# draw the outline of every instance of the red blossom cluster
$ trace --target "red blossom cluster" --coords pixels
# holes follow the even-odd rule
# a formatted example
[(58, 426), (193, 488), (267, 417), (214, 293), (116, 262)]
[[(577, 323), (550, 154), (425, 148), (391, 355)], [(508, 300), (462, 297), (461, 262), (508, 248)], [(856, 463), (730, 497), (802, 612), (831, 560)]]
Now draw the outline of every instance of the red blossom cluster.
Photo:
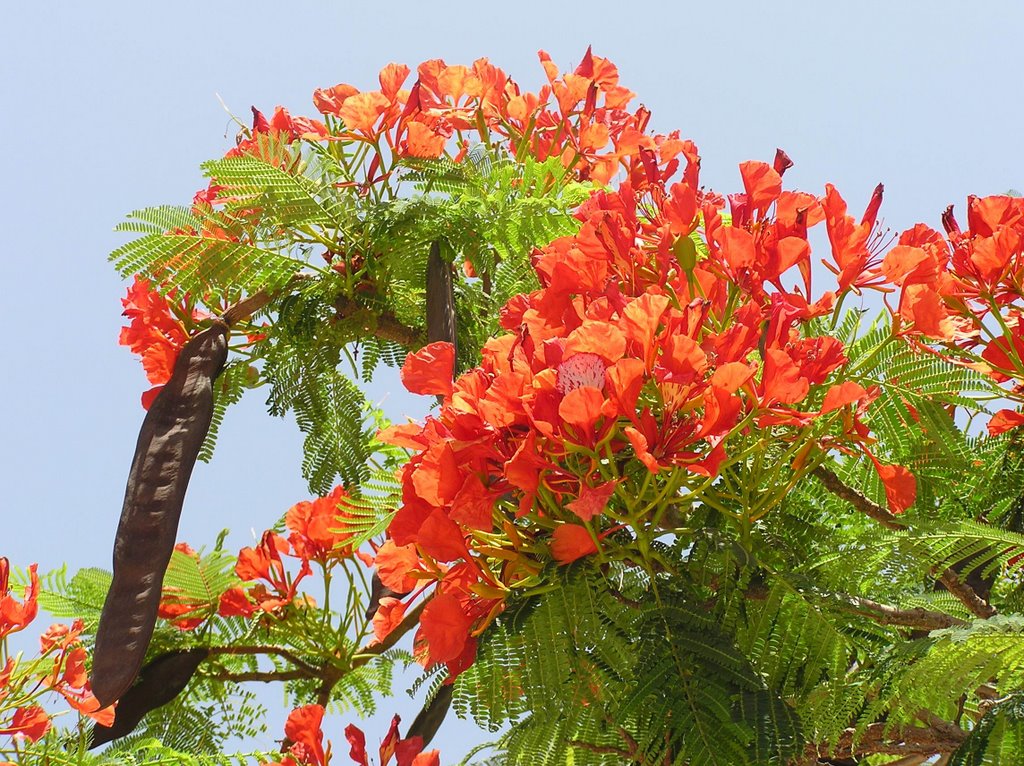
[[(44, 694), (57, 693), (75, 710), (106, 726), (112, 725), (114, 715), (113, 706), (101, 710), (91, 690), (86, 669), (87, 652), (80, 639), (83, 628), (82, 620), (76, 620), (72, 626), (53, 624), (40, 637), (40, 655), (27, 661), (19, 657), (9, 657), (0, 669), (0, 734), (36, 741), (43, 737), (52, 726), (51, 715), (36, 701)], [(10, 590), (10, 567), (8, 559), (0, 556), (0, 640), (27, 627), (38, 615), (39, 581), (36, 564), (28, 567), (29, 583), (19, 601)]]
[[(379, 73), (380, 89), (362, 92), (347, 83), (315, 91), (314, 103), (320, 114), (340, 119), (344, 130), (335, 134), (316, 121), (298, 122), (280, 111), (281, 129), (292, 135), (316, 133), (318, 139), (358, 140), (386, 147), (394, 157), (440, 158), (454, 137), (457, 148), (455, 159), (461, 161), (469, 147), (469, 133), (486, 143), (502, 140), (515, 158), (527, 153), (540, 160), (559, 155), (566, 167), (577, 169), (578, 177), (604, 183), (612, 179), (620, 162), (642, 135), (650, 114), (644, 109), (626, 111), (634, 95), (619, 84), (616, 66), (588, 51), (574, 72), (561, 74), (545, 52), (539, 53), (548, 82), (538, 93), (524, 92), (505, 72), (481, 58), (470, 66), (450, 65), (437, 58), (418, 65), (415, 83), (405, 88), (412, 70), (404, 64), (390, 64)], [(380, 167), (387, 160), (378, 153), (368, 169), (366, 183), (375, 183), (387, 177)]]
[[(287, 751), (283, 759), (262, 766), (325, 766), (330, 763), (332, 754), (329, 741), (325, 749), (322, 722), (325, 711), (322, 706), (313, 704), (297, 708), (288, 716), (285, 726)], [(439, 766), (439, 750), (423, 752), (423, 739), (417, 736), (401, 740), (398, 729), (401, 720), (396, 714), (379, 748), (377, 766), (388, 766), (394, 757), (397, 766)], [(350, 747), (349, 757), (359, 766), (370, 766), (365, 735), (357, 726), (349, 724), (344, 731)]]
[[(902, 233), (891, 248), (877, 225), (883, 187), (876, 188), (859, 220), (831, 184), (819, 195), (782, 188), (790, 159), (780, 150), (772, 162), (749, 161), (739, 166), (742, 191), (722, 197), (700, 186), (700, 153), (677, 132), (649, 135), (647, 109), (627, 110), (633, 94), (619, 84), (616, 66), (588, 51), (575, 71), (561, 73), (544, 52), (539, 55), (548, 83), (535, 93), (526, 92), (484, 58), (467, 67), (428, 60), (413, 71), (396, 63), (382, 69), (376, 91), (340, 84), (313, 94), (322, 121), (293, 116), (279, 106), (269, 120), (255, 109), (253, 129), (229, 154), (267, 154), (266, 136), (283, 137), (286, 146), (339, 141), (362, 146), (362, 179), (337, 182), (361, 195), (390, 182), (404, 157), (464, 159), (473, 141), (507, 150), (513, 159), (559, 157), (575, 178), (607, 185), (577, 210), (580, 231), (539, 248), (532, 260), (542, 289), (511, 299), (501, 314), (502, 335), (485, 344), (480, 365), (453, 382), (454, 349), (435, 343), (408, 357), (402, 377), (410, 391), (444, 397), (443, 406), (423, 424), (389, 428), (381, 437), (414, 453), (402, 472), (403, 502), (375, 559), (379, 577), (394, 595), (382, 599), (373, 623), (378, 639), (387, 635), (433, 582), (437, 587), (422, 613), (416, 645), (425, 664), (446, 663), (453, 676), (472, 662), (478, 635), (502, 608), (510, 589), (528, 583), (550, 559), (563, 564), (601, 551), (602, 541), (619, 531), (653, 525), (665, 504), (644, 500), (710, 487), (757, 437), (780, 448), (787, 469), (778, 477), (782, 492), (802, 475), (812, 452), (865, 455), (875, 467), (893, 513), (914, 504), (916, 483), (908, 469), (879, 461), (863, 417), (879, 391), (848, 377), (846, 350), (837, 338), (807, 331), (810, 320), (835, 315), (848, 293), (870, 289), (896, 294), (892, 335), (924, 354), (944, 346), (958, 360), (1011, 385), (1009, 399), (1024, 399), (1024, 286), (1024, 202), (1008, 197), (969, 198), (967, 231), (946, 211), (945, 236), (921, 223)], [(317, 561), (329, 551), (269, 533), (239, 561), (240, 577), (267, 582), (225, 594), (224, 613), (249, 614), (290, 602), (296, 582), (285, 575), (281, 555)], [(834, 289), (814, 292), (808, 231), (823, 222), (830, 245)], [(141, 300), (138, 351), (163, 341), (144, 326), (163, 320)], [(194, 202), (199, 214), (231, 200), (215, 178)], [(1024, 423), (1024, 414), (1006, 408), (988, 424), (993, 435)], [(209, 220), (202, 236), (239, 237)], [(301, 156), (292, 149), (273, 158), (285, 166)]]
[[(276, 613), (297, 600), (299, 583), (313, 572), (311, 564), (315, 563), (325, 570), (354, 555), (369, 564), (373, 559), (348, 545), (351, 534), (339, 529), (340, 520), (348, 516), (343, 503), (348, 495), (342, 486), (338, 486), (325, 496), (295, 504), (285, 513), (285, 525), (290, 535), (286, 538), (271, 530), (265, 531), (257, 545), (240, 549), (234, 571), (240, 580), (251, 585), (237, 585), (220, 594), (215, 604), (188, 598), (171, 587), (165, 586), (157, 615), (183, 630), (193, 630), (215, 613), (225, 617), (251, 617), (259, 613)], [(201, 557), (186, 542), (175, 545), (177, 551), (198, 561)], [(286, 566), (285, 558), (296, 559), (299, 564), (299, 572), (292, 574)]]
[[(780, 153), (774, 165), (750, 161), (739, 167), (745, 191), (730, 197), (731, 226), (722, 219), (723, 199), (700, 190), (696, 149), (690, 144), (683, 180), (667, 186), (657, 171), (634, 175), (614, 192), (598, 192), (579, 209), (580, 231), (541, 248), (533, 258), (542, 289), (510, 300), (500, 319), (507, 333), (485, 344), (481, 364), (452, 383), (453, 349), (435, 343), (408, 357), (402, 376), (409, 391), (445, 397), (440, 412), (424, 423), (390, 428), (380, 438), (414, 452), (403, 472), (403, 502), (387, 533), (396, 546), (413, 546), (439, 581), (439, 591), (420, 618), (425, 663), (446, 662), (454, 674), (472, 662), (473, 637), (500, 608), (509, 589), (538, 571), (538, 546), (563, 565), (597, 551), (599, 540), (629, 513), (615, 493), (636, 494), (625, 482), (636, 475), (633, 459), (651, 475), (665, 477), (677, 469), (711, 482), (729, 460), (728, 437), (760, 428), (797, 443), (802, 428), (828, 414), (841, 426), (818, 446), (867, 453), (876, 464), (893, 510), (899, 513), (914, 501), (914, 479), (903, 467), (883, 465), (870, 454), (868, 431), (859, 418), (878, 392), (841, 379), (827, 387), (815, 406), (808, 406), (809, 393), (830, 381), (846, 361), (842, 344), (830, 336), (804, 337), (803, 323), (832, 311), (836, 297), (830, 292), (812, 300), (808, 227), (829, 220), (836, 270), (845, 289), (884, 282), (866, 245), (875, 210), (855, 225), (837, 192), (830, 190), (824, 203), (807, 194), (781, 190), (785, 156)], [(802, 285), (786, 289), (781, 278), (795, 268)], [(607, 513), (609, 524), (594, 523)], [(517, 523), (524, 516), (535, 526)]]
[(155, 397), (170, 378), (180, 349), (188, 339), (188, 333), (174, 314), (168, 301), (153, 288), (147, 279), (136, 277), (122, 302), (124, 309), (123, 315), (130, 319), (129, 325), (121, 329), (119, 343), (129, 347), (132, 352), (139, 354), (148, 379), (154, 386), (142, 395), (143, 408), (148, 409)]

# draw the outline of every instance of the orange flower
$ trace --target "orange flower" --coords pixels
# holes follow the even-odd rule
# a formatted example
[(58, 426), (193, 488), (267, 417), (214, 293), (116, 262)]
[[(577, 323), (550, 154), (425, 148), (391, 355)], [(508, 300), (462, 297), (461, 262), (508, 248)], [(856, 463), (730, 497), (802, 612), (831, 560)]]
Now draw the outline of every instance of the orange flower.
[(37, 705), (17, 708), (8, 727), (0, 728), (0, 734), (4, 734), (16, 736), (22, 736), (33, 742), (37, 741), (45, 735), (52, 725), (51, 720), (43, 708)]
[(401, 379), (406, 389), (413, 393), (428, 395), (450, 396), (453, 390), (453, 376), (455, 360), (455, 350), (453, 344), (446, 342), (435, 342), (425, 346), (415, 353), (409, 353), (401, 370)]
[(23, 601), (17, 601), (11, 593), (9, 586), (9, 577), (10, 567), (8, 559), (0, 556), (0, 641), (8, 635), (21, 630), (34, 620), (38, 612), (39, 579), (37, 573), (37, 565), (33, 564), (28, 568), (28, 572), (30, 581), (23, 594)]
[(400, 599), (392, 597), (384, 597), (380, 599), (378, 608), (372, 619), (374, 634), (378, 641), (382, 641), (402, 622), (407, 607)]
[(384, 586), (397, 593), (408, 593), (415, 589), (420, 580), (409, 575), (420, 567), (420, 558), (416, 552), (415, 544), (397, 545), (393, 540), (389, 539), (376, 551), (375, 565), (379, 578)]
[(562, 565), (569, 564), (578, 559), (597, 552), (597, 547), (587, 529), (577, 524), (563, 524), (556, 528), (552, 536), (551, 553), (556, 562)]
[(465, 648), (473, 620), (464, 610), (458, 599), (446, 593), (439, 593), (430, 600), (421, 613), (420, 624), (415, 641), (422, 649), (419, 655), (421, 663), (426, 667), (442, 662), (446, 662), (457, 659)]
[(338, 107), (337, 114), (344, 122), (347, 128), (352, 131), (360, 131), (370, 135), (374, 134), (374, 126), (379, 118), (391, 105), (391, 100), (379, 91), (352, 94), (347, 97)]
[[(264, 580), (274, 588), (273, 593), (262, 583), (258, 583), (247, 592), (255, 601), (258, 608), (266, 612), (274, 611), (292, 602), (296, 598), (298, 582), (312, 573), (307, 560), (303, 558), (299, 573), (293, 578), (286, 573), (281, 555), (289, 552), (289, 544), (281, 537), (268, 529), (257, 546), (244, 548), (240, 551), (235, 569), (237, 576), (244, 581)], [(235, 588), (222, 595), (219, 606), (221, 614), (243, 614), (247, 609), (242, 602), (247, 601)]]
[(339, 517), (348, 517), (340, 507), (342, 502), (349, 495), (340, 484), (326, 496), (311, 501), (303, 501), (291, 507), (285, 515), (285, 525), (292, 533), (288, 539), (296, 556), (308, 560), (312, 560), (324, 565), (330, 560), (337, 560), (352, 555), (351, 547), (343, 545), (352, 535), (337, 530)]
[(304, 763), (322, 766), (327, 763), (329, 751), (325, 754), (321, 725), (325, 710), (321, 705), (312, 704), (294, 709), (287, 718), (284, 729), (286, 737), (293, 743), (293, 753), (296, 745), (300, 746)]
[(617, 481), (609, 481), (592, 488), (584, 484), (580, 489), (578, 498), (567, 503), (566, 507), (586, 523), (604, 512), (617, 484)]

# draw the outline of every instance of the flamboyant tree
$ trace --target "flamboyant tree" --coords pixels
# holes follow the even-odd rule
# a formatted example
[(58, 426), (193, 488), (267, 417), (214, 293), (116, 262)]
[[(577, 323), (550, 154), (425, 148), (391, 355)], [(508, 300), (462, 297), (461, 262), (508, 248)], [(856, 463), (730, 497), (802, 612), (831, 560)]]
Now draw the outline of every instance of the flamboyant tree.
[[(739, 165), (740, 190), (724, 196), (701, 185), (699, 149), (678, 133), (654, 134), (611, 63), (588, 52), (571, 73), (539, 54), (548, 84), (531, 94), (491, 63), (388, 65), (370, 92), (343, 84), (315, 91), (316, 119), (256, 111), (225, 156), (202, 165), (209, 182), (188, 206), (139, 209), (119, 228), (139, 235), (111, 256), (129, 286), (121, 342), (139, 354), (152, 385), (115, 551), (115, 572), (16, 573), (0, 558), (0, 640), (33, 622), (38, 605), (75, 624), (47, 629), (37, 658), (0, 657), (0, 753), (23, 763), (255, 762), (285, 764), (439, 764), (428, 744), (449, 710), (502, 733), (488, 763), (612, 764), (1019, 763), (1024, 757), (1024, 534), (1024, 413), (1024, 199), (971, 196), (959, 222), (952, 208), (895, 236), (879, 231), (880, 185), (857, 218), (831, 184), (820, 193), (784, 189), (787, 154)], [(238, 552), (174, 542), (175, 521), (194, 456), (209, 460), (226, 407), (262, 387), (272, 415), (293, 413), (306, 441), (302, 470), (316, 499), (265, 516), (259, 542)], [(386, 703), (395, 667), (422, 664), (423, 713), (407, 728), (396, 719), (371, 760), (361, 730), (323, 731), (325, 708), (364, 714)], [(261, 714), (248, 682), (280, 682), (293, 703), (279, 753), (224, 756), (225, 741), (257, 732)], [(424, 422), (390, 426), (362, 392), (380, 365), (398, 366), (407, 389), (438, 400)], [(80, 712), (76, 727), (54, 727), (54, 693)], [(847, 305), (869, 291), (883, 295), (877, 315)], [(812, 256), (808, 230), (826, 230), (830, 252)]]

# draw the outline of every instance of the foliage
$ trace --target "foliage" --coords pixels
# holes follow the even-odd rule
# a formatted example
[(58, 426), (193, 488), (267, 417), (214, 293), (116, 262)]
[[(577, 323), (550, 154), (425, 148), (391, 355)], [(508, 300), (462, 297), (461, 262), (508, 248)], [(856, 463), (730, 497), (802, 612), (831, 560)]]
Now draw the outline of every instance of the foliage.
[[(742, 191), (724, 197), (701, 186), (698, 147), (675, 132), (653, 135), (611, 63), (588, 52), (575, 71), (562, 73), (541, 53), (547, 85), (529, 94), (483, 58), (468, 68), (425, 61), (410, 88), (405, 66), (386, 66), (377, 91), (338, 85), (313, 94), (320, 119), (257, 112), (227, 155), (202, 165), (209, 182), (188, 207), (161, 206), (132, 212), (120, 230), (139, 235), (111, 255), (129, 287), (121, 342), (140, 355), (151, 385), (144, 407), (170, 377), (181, 345), (215, 315), (233, 328), (232, 360), (216, 384), (214, 426), (202, 455), (209, 460), (226, 409), (251, 389), (265, 389), (271, 415), (293, 414), (306, 439), (302, 471), (313, 493), (240, 553), (179, 546), (164, 577), (160, 621), (149, 650), (149, 674), (183, 656), (200, 659), (172, 681), (185, 690), (163, 705), (150, 693), (141, 726), (97, 755), (88, 751), (90, 715), (111, 725), (112, 712), (95, 710), (84, 669), (110, 575), (98, 570), (24, 575), (20, 599), (0, 558), (0, 640), (32, 623), (38, 604), (74, 626), (49, 629), (38, 658), (0, 657), (0, 752), (28, 763), (270, 762), (292, 766), (338, 762), (321, 724), (328, 709), (368, 715), (391, 690), (394, 670), (419, 661), (429, 702), (402, 739), (397, 718), (382, 741), (378, 763), (437, 764), (439, 754), (425, 748), (448, 706), (498, 735), (489, 762), (516, 764), (860, 764), (940, 756), (955, 764), (1010, 764), (1023, 759), (1024, 453), (1022, 449), (1024, 203), (1011, 196), (969, 198), (965, 228), (946, 210), (940, 232), (921, 223), (889, 241), (877, 230), (881, 185), (858, 220), (831, 184), (819, 195), (782, 188), (788, 156), (740, 164)], [(281, 753), (224, 756), (227, 741), (257, 734), (263, 713), (243, 683), (281, 682), (292, 705)], [(362, 393), (380, 364), (399, 367), (407, 389), (439, 401), (424, 423), (390, 426)], [(426, 290), (428, 263), (439, 256), (454, 281), (455, 344), (430, 337), (426, 316), (442, 299)], [(80, 713), (77, 725), (58, 734), (39, 699), (56, 693)], [(829, 240), (827, 290), (813, 267), (808, 230), (823, 225)], [(843, 302), (870, 289), (886, 294), (886, 309), (873, 319)], [(344, 731), (353, 762), (369, 766), (365, 736), (352, 725)], [(411, 654), (395, 644), (415, 630)]]

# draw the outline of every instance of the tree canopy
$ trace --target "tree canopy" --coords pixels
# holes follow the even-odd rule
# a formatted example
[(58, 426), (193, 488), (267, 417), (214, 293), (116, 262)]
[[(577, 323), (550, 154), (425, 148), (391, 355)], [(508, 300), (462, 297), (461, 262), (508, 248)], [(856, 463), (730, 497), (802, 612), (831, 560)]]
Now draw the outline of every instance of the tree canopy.
[[(881, 184), (855, 217), (833, 185), (814, 193), (783, 188), (789, 156), (740, 163), (741, 190), (725, 195), (702, 186), (699, 148), (677, 131), (655, 134), (612, 63), (589, 52), (571, 73), (539, 54), (548, 84), (530, 93), (488, 61), (385, 66), (373, 92), (341, 84), (314, 92), (315, 118), (255, 110), (228, 153), (201, 166), (208, 182), (188, 205), (137, 209), (118, 229), (136, 236), (110, 256), (128, 285), (121, 342), (139, 355), (151, 384), (111, 572), (17, 570), (0, 560), (0, 756), (25, 764), (241, 763), (429, 766), (445, 758), (428, 744), (450, 708), (495, 733), (496, 742), (469, 762), (521, 764), (917, 764), (1017, 764), (1024, 758), (1024, 448), (1018, 428), (1024, 421), (1024, 200), (1012, 196), (968, 197), (966, 209), (894, 234), (880, 227)], [(237, 555), (219, 541), (176, 543), (174, 526), (194, 459), (213, 460), (218, 428), (231, 404), (261, 388), (271, 415), (292, 414), (306, 441), (301, 469), (311, 492)], [(387, 705), (396, 671), (418, 663), (428, 703), (408, 728), (395, 721), (371, 759), (362, 730), (323, 731), (326, 709), (364, 715)], [(279, 753), (229, 753), (227, 746), (259, 731), (263, 712), (249, 682), (280, 682), (293, 706)], [(389, 424), (364, 391), (382, 366), (397, 367), (408, 391), (437, 399), (423, 423)], [(7, 654), (6, 635), (30, 626), (40, 608), (73, 624), (48, 628), (34, 657)], [(74, 726), (54, 725), (56, 698), (77, 712)], [(811, 255), (815, 226), (829, 252)]]

